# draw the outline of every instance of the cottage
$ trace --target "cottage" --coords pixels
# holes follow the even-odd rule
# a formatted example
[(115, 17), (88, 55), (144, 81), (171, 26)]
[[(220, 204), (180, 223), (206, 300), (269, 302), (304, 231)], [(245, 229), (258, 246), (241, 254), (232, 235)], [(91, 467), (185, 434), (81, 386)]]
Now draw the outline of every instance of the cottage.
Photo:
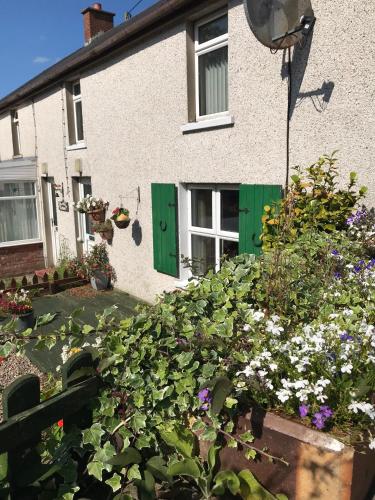
[(243, 251), (258, 253), (262, 205), (280, 197), (295, 164), (310, 164), (322, 154), (338, 149), (342, 164), (341, 178), (343, 183), (352, 169), (359, 173), (361, 183), (370, 187), (369, 205), (374, 204), (375, 145), (375, 78), (370, 77), (375, 67), (375, 54), (370, 26), (375, 23), (375, 12), (362, 3), (346, 0), (312, 1), (317, 20), (313, 33), (289, 52), (281, 50), (273, 54), (258, 42), (250, 30), (242, 0), (162, 0), (139, 15), (113, 28), (113, 13), (107, 12), (97, 2), (83, 11), (85, 46), (51, 67), (0, 101), (0, 272), (1, 276), (25, 272), (56, 263), (67, 251), (82, 255), (98, 240), (87, 217), (74, 211), (72, 204), (91, 192), (110, 201), (109, 212), (121, 204), (130, 210), (131, 223), (126, 229), (116, 229), (109, 250), (111, 261), (117, 271), (119, 287), (145, 300), (152, 300), (157, 292), (183, 285), (190, 272), (182, 262), (182, 255), (197, 262), (197, 273), (218, 265), (222, 254), (234, 255)]

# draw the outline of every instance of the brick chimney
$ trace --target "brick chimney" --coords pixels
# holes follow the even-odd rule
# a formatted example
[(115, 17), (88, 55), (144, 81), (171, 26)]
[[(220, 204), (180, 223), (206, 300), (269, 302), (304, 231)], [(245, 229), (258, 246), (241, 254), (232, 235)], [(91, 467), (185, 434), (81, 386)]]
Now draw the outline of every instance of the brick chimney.
[(85, 45), (89, 44), (95, 37), (113, 28), (113, 18), (115, 15), (114, 13), (103, 11), (101, 3), (95, 2), (91, 6), (87, 8), (82, 11), (84, 24), (84, 31)]

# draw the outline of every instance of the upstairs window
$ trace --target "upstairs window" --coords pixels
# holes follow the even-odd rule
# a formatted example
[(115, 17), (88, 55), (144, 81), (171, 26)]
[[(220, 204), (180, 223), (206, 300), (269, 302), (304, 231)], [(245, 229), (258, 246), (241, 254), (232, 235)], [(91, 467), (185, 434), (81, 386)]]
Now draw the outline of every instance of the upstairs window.
[(69, 145), (78, 145), (84, 143), (83, 115), (82, 108), (82, 102), (81, 89), (80, 82), (76, 82), (71, 84), (67, 85), (66, 89), (67, 93), (67, 112), (68, 118), (69, 140)]
[(195, 64), (196, 86), (196, 113), (197, 119), (207, 118), (220, 113), (226, 113), (228, 110), (228, 16), (226, 12), (209, 17), (195, 25)]
[(18, 112), (17, 110), (13, 110), (12, 112), (11, 110), (11, 126), (12, 134), (13, 152), (13, 156), (19, 156), (21, 155), (20, 144), (20, 134), (19, 125)]

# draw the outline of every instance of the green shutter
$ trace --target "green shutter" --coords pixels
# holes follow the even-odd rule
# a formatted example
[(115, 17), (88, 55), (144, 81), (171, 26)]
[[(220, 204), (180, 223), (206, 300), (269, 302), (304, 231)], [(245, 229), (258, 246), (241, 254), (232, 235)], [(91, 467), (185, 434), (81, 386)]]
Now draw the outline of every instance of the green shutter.
[(257, 255), (261, 255), (262, 244), (260, 237), (262, 230), (262, 217), (264, 213), (264, 205), (270, 205), (282, 198), (282, 186), (276, 185), (240, 185), (240, 199), (239, 246), (239, 253), (248, 253)]
[(152, 184), (152, 185), (152, 204), (153, 236), (154, 268), (158, 271), (175, 277), (179, 276), (178, 242), (177, 225), (177, 194), (175, 184)]

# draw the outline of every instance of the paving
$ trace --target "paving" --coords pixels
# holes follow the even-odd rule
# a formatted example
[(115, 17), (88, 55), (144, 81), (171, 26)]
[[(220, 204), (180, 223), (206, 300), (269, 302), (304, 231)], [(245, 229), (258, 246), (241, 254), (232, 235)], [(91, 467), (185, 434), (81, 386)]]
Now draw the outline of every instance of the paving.
[[(89, 288), (81, 289), (67, 290), (59, 294), (33, 298), (33, 304), (35, 316), (39, 316), (48, 313), (57, 313), (56, 318), (49, 324), (39, 328), (35, 333), (40, 334), (50, 333), (58, 329), (67, 322), (67, 318), (71, 315), (74, 310), (83, 308), (83, 312), (79, 315), (76, 321), (82, 324), (88, 324), (95, 326), (97, 322), (96, 315), (101, 313), (107, 308), (117, 304), (118, 309), (116, 310), (115, 315), (120, 318), (128, 317), (134, 314), (136, 305), (140, 303), (140, 301), (126, 293), (115, 289), (101, 292), (95, 292)], [(36, 341), (30, 341), (26, 348), (27, 356), (33, 364), (37, 366), (42, 372), (54, 373), (57, 365), (61, 365), (62, 361), (60, 355), (64, 343), (60, 341), (50, 350), (42, 350), (35, 349), (35, 345)]]

